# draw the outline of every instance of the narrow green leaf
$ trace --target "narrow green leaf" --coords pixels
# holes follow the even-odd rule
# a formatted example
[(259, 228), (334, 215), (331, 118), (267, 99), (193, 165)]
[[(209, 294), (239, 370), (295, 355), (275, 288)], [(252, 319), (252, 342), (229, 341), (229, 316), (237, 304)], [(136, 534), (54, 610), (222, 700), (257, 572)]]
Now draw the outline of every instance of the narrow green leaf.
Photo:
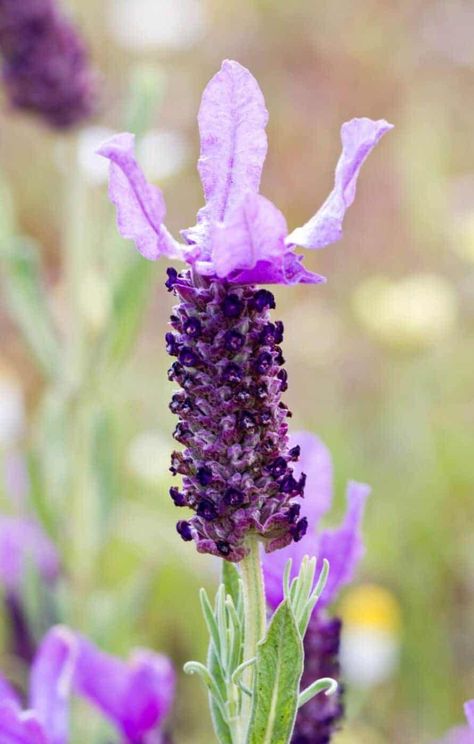
[(279, 607), (272, 618), (266, 637), (257, 647), (256, 673), (253, 705), (247, 744), (288, 744), (293, 730), (298, 704), (299, 686), (303, 670), (303, 647), (296, 623), (286, 599)]
[(208, 631), (217, 656), (220, 658), (221, 646), (221, 642), (219, 629), (206, 590), (202, 587), (199, 595), (200, 597), (201, 607)]
[(337, 681), (331, 678), (320, 678), (307, 687), (304, 691), (300, 693), (298, 700), (298, 708), (300, 708), (315, 696), (323, 692), (328, 696), (332, 695), (337, 691), (338, 685)]
[(4, 276), (5, 294), (8, 306), (13, 318), (20, 328), (27, 343), (45, 373), (51, 377), (55, 376), (59, 368), (60, 349), (42, 280), (38, 250), (34, 242), (24, 239), (12, 238), (6, 250), (2, 249), (0, 258)]
[[(220, 705), (210, 692), (209, 697), (209, 705), (213, 727), (220, 744), (233, 744), (231, 732), (228, 724)], [(208, 660), (208, 667), (209, 671), (221, 693), (222, 697), (226, 699), (227, 693), (226, 684), (222, 672), (219, 661), (212, 642), (209, 647)]]
[(235, 608), (237, 608), (239, 604), (239, 599), (241, 592), (241, 581), (239, 572), (234, 564), (224, 560), (223, 563), (222, 574), (222, 578), (225, 588), (225, 594), (231, 596)]

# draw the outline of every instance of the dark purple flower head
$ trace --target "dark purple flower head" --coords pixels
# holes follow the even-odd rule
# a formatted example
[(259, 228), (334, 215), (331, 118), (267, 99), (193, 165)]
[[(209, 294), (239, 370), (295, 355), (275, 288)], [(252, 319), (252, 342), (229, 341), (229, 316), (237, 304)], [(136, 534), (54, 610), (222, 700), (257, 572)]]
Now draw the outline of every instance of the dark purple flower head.
[[(188, 262), (198, 275), (220, 279), (236, 285), (315, 283), (325, 281), (322, 277), (306, 270), (295, 250), (297, 245), (312, 249), (324, 247), (340, 239), (345, 211), (354, 200), (359, 171), (365, 159), (380, 139), (393, 126), (383, 120), (376, 121), (366, 118), (356, 118), (342, 125), (342, 153), (336, 168), (334, 188), (320, 210), (304, 225), (289, 234), (284, 216), (269, 200), (259, 194), (260, 177), (267, 150), (266, 126), (268, 117), (262, 92), (250, 72), (235, 61), (226, 60), (204, 90), (198, 117), (201, 140), (201, 155), (197, 164), (207, 202), (199, 212), (196, 226), (183, 231), (185, 244), (177, 243), (163, 224), (166, 210), (162, 192), (147, 182), (135, 159), (133, 135), (118, 134), (102, 146), (98, 153), (111, 161), (110, 196), (117, 209), (118, 228), (123, 237), (134, 240), (137, 248), (147, 259), (155, 260), (162, 255)], [(252, 299), (256, 311), (274, 307), (273, 295), (267, 290), (259, 290)], [(238, 318), (241, 310), (232, 294), (224, 300), (223, 315)], [(172, 273), (167, 283), (168, 288), (174, 280)]]
[(38, 114), (53, 127), (65, 129), (74, 126), (91, 117), (96, 107), (97, 77), (90, 67), (87, 52), (83, 41), (69, 19), (62, 12), (53, 0), (0, 0), (0, 52), (3, 58), (2, 74), (8, 97), (14, 107)]
[[(303, 689), (319, 677), (331, 677), (339, 680), (340, 674), (338, 658), (341, 624), (338, 618), (328, 618), (325, 609), (336, 597), (341, 587), (352, 579), (355, 568), (363, 553), (363, 546), (360, 534), (360, 526), (367, 497), (370, 489), (363, 484), (351, 482), (348, 487), (347, 496), (348, 506), (344, 522), (336, 530), (316, 532), (321, 519), (331, 506), (332, 494), (332, 465), (329, 452), (319, 439), (309, 433), (300, 433), (291, 438), (301, 443), (289, 449), (289, 458), (301, 456), (295, 470), (300, 482), (303, 468), (307, 474), (304, 500), (302, 506), (307, 517), (299, 519), (298, 503), (288, 509), (287, 518), (294, 531), (294, 542), (284, 549), (271, 556), (264, 556), (263, 562), (268, 605), (275, 609), (283, 598), (282, 577), (287, 558), (292, 558), (291, 578), (297, 575), (304, 555), (317, 556), (319, 568), (323, 558), (329, 559), (330, 567), (327, 584), (315, 608), (304, 640), (305, 662), (302, 684)], [(328, 744), (343, 714), (343, 698), (340, 684), (338, 690), (333, 696), (317, 695), (302, 707), (298, 712), (291, 744)]]
[(31, 668), (29, 709), (23, 713), (17, 694), (6, 680), (0, 674), (0, 742), (7, 744), (67, 744), (69, 740), (69, 701), (73, 692), (85, 698), (98, 709), (115, 725), (125, 744), (143, 744), (147, 741), (160, 741), (161, 726), (174, 700), (175, 674), (167, 657), (142, 649), (134, 651), (128, 663), (101, 651), (85, 638), (64, 627), (53, 627), (42, 641)]
[[(185, 541), (195, 539), (199, 551), (212, 553), (237, 562), (247, 553), (246, 538), (249, 533), (256, 533), (261, 537), (268, 552), (302, 538), (307, 524), (305, 518), (298, 520), (293, 501), (303, 495), (302, 483), (293, 477), (291, 464), (298, 458), (288, 452), (287, 431), (288, 409), (281, 404), (280, 356), (278, 347), (268, 345), (262, 338), (264, 329), (280, 327), (269, 322), (269, 309), (274, 303), (272, 295), (250, 286), (233, 287), (220, 280), (201, 280), (197, 287), (190, 272), (182, 272), (172, 287), (180, 302), (173, 310), (173, 341), (167, 340), (170, 354), (177, 353), (181, 364), (186, 366), (188, 358), (199, 358), (199, 365), (191, 365), (184, 376), (182, 366), (170, 369), (170, 379), (185, 389), (172, 396), (171, 410), (181, 418), (173, 436), (186, 447), (183, 453), (175, 452), (172, 458), (172, 472), (183, 476), (183, 489), (173, 489), (171, 495), (177, 506), (183, 502), (196, 513), (190, 520), (178, 522), (177, 531)], [(186, 331), (190, 317), (199, 319), (199, 335), (191, 339)], [(290, 488), (285, 487), (285, 478), (289, 478)]]

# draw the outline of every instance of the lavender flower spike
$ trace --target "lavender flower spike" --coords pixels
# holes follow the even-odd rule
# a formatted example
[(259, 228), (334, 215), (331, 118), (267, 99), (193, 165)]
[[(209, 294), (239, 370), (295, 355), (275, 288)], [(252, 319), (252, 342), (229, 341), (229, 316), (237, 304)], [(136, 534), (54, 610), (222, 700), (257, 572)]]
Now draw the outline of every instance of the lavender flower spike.
[[(207, 203), (199, 212), (196, 226), (182, 232), (187, 244), (177, 244), (163, 226), (164, 204), (161, 192), (147, 183), (134, 158), (132, 135), (118, 135), (100, 148), (99, 153), (110, 160), (110, 197), (116, 207), (119, 232), (132, 240), (145, 257), (173, 256), (187, 262), (192, 269), (181, 273), (169, 268), (166, 286), (180, 300), (171, 317), (172, 332), (166, 334), (167, 350), (175, 359), (168, 377), (180, 386), (169, 407), (180, 419), (173, 436), (185, 449), (173, 454), (171, 472), (183, 475), (183, 489), (172, 488), (170, 494), (176, 506), (192, 508), (196, 515), (178, 522), (177, 529), (183, 540), (196, 542), (198, 549), (238, 562), (247, 554), (247, 536), (252, 532), (263, 540), (267, 553), (300, 540), (306, 532), (307, 518), (300, 516), (300, 499), (304, 493), (305, 475), (294, 476), (293, 465), (299, 458), (299, 447), (289, 447), (286, 418), (291, 415), (280, 398), (288, 386), (282, 351), (283, 323), (271, 321), (269, 312), (276, 304), (270, 291), (256, 288), (255, 283), (318, 283), (322, 278), (305, 270), (294, 252), (294, 242), (288, 240), (285, 219), (272, 203), (257, 193), (267, 146), (265, 128), (268, 118), (262, 93), (250, 72), (234, 61), (225, 61), (204, 92), (198, 116), (202, 150), (198, 166)], [(344, 150), (337, 169), (335, 190), (347, 207), (354, 197), (357, 174), (364, 159), (390, 124), (358, 118), (344, 126)], [(333, 220), (333, 207), (325, 212)], [(338, 208), (341, 221), (344, 208)]]
[(89, 66), (88, 55), (84, 44), (73, 25), (62, 13), (53, 0), (0, 0), (0, 51), (3, 58), (3, 79), (11, 104), (16, 108), (36, 113), (54, 127), (64, 129), (76, 125), (90, 117), (95, 110), (96, 100), (96, 77)]
[[(308, 686), (316, 679), (323, 677), (340, 678), (340, 669), (338, 659), (341, 629), (341, 619), (328, 617), (325, 611), (326, 606), (335, 599), (340, 588), (351, 580), (357, 564), (363, 553), (363, 546), (359, 532), (366, 500), (370, 490), (367, 485), (351, 482), (348, 487), (347, 494), (348, 507), (342, 525), (333, 531), (316, 532), (319, 520), (330, 508), (332, 496), (332, 465), (329, 451), (317, 437), (307, 433), (294, 435), (294, 441), (301, 442), (301, 457), (298, 467), (307, 471), (305, 509), (309, 517), (309, 532), (299, 543), (293, 544), (271, 556), (264, 556), (263, 562), (268, 605), (274, 610), (283, 598), (282, 577), (287, 558), (292, 558), (292, 576), (297, 576), (303, 555), (318, 556), (319, 566), (324, 558), (329, 560), (330, 570), (327, 584), (315, 608), (304, 640), (305, 660), (302, 687)], [(299, 710), (291, 744), (327, 744), (343, 715), (343, 700), (340, 686), (335, 695), (328, 697), (321, 695), (315, 697)]]
[(228, 281), (233, 284), (275, 283), (288, 284), (322, 282), (323, 278), (304, 269), (294, 247), (299, 244), (309, 248), (320, 248), (341, 238), (343, 215), (354, 199), (359, 171), (368, 154), (392, 125), (383, 120), (375, 121), (365, 118), (354, 119), (344, 124), (341, 131), (343, 150), (337, 166), (334, 189), (321, 209), (310, 222), (289, 235), (284, 216), (269, 200), (259, 194), (260, 177), (267, 150), (266, 126), (268, 117), (262, 92), (250, 72), (235, 61), (226, 60), (204, 90), (198, 118), (201, 140), (201, 152), (198, 164), (206, 202), (198, 214), (197, 225), (182, 232), (186, 245), (175, 243), (158, 218), (158, 204), (163, 202), (161, 192), (148, 186), (135, 161), (133, 150), (133, 138), (129, 135), (117, 135), (97, 151), (113, 163), (110, 176), (110, 194), (118, 212), (118, 225), (122, 236), (134, 240), (137, 248), (145, 257), (153, 260), (162, 255), (173, 255), (190, 264), (199, 275)]

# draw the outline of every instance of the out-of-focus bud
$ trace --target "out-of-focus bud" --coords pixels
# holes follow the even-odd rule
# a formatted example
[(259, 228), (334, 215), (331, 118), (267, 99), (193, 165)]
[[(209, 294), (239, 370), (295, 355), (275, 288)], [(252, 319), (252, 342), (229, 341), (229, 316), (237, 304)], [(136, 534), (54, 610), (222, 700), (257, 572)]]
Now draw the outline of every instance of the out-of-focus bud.
[(105, 327), (111, 308), (111, 294), (109, 286), (99, 270), (90, 268), (86, 273), (82, 279), (80, 291), (80, 305), (82, 314), (92, 333), (97, 334)]
[(0, 448), (7, 448), (14, 447), (22, 436), (24, 431), (25, 421), (25, 412), (23, 392), (21, 387), (14, 377), (7, 372), (0, 364)]
[(205, 31), (207, 23), (205, 4), (200, 0), (109, 0), (109, 23), (112, 34), (119, 44), (132, 50), (144, 50), (154, 49), (175, 50), (190, 47), (201, 39)]
[(169, 466), (170, 444), (159, 432), (153, 431), (145, 431), (135, 436), (129, 446), (127, 459), (129, 470), (137, 477), (149, 485), (155, 485), (162, 482), (164, 477), (169, 473)]
[(109, 169), (108, 164), (104, 159), (97, 156), (96, 151), (100, 145), (114, 134), (113, 130), (104, 127), (94, 126), (83, 128), (79, 134), (77, 154), (78, 165), (87, 182), (93, 185), (100, 185), (107, 182)]
[(381, 341), (392, 346), (406, 348), (421, 348), (433, 345), (445, 338), (454, 330), (458, 315), (458, 304), (455, 291), (450, 283), (441, 276), (430, 274), (415, 274), (397, 282), (393, 282), (383, 277), (374, 277), (360, 284), (354, 295), (353, 304), (356, 315), (366, 329)]
[(183, 135), (177, 130), (152, 130), (145, 134), (138, 148), (139, 154), (139, 159), (146, 164), (146, 169), (148, 177), (152, 180), (160, 181), (175, 174), (181, 170), (187, 159), (189, 154), (189, 147), (187, 142)]
[(348, 592), (341, 606), (341, 614), (343, 621), (343, 630), (341, 648), (341, 661), (344, 678), (348, 683), (367, 688), (383, 682), (391, 677), (398, 664), (400, 645), (400, 608), (394, 595), (384, 588), (376, 585), (361, 585)]

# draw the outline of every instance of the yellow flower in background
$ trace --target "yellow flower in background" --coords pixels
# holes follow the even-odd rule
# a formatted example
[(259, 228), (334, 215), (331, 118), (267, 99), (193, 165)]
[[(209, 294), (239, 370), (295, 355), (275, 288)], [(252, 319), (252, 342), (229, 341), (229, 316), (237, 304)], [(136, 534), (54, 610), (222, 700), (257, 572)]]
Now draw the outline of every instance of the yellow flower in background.
[(354, 293), (353, 302), (354, 311), (358, 319), (367, 330), (381, 341), (393, 346), (413, 348), (430, 346), (440, 341), (451, 333), (456, 325), (458, 314), (458, 303), (455, 290), (449, 282), (441, 276), (433, 274), (415, 274), (396, 282), (381, 276), (369, 279), (360, 284)]
[(341, 661), (345, 679), (350, 683), (363, 687), (371, 687), (384, 681), (392, 676), (398, 664), (400, 645), (401, 614), (399, 605), (395, 596), (385, 588), (377, 585), (365, 584), (350, 590), (346, 595), (340, 609), (340, 613), (343, 620), (343, 630), (341, 652)]

